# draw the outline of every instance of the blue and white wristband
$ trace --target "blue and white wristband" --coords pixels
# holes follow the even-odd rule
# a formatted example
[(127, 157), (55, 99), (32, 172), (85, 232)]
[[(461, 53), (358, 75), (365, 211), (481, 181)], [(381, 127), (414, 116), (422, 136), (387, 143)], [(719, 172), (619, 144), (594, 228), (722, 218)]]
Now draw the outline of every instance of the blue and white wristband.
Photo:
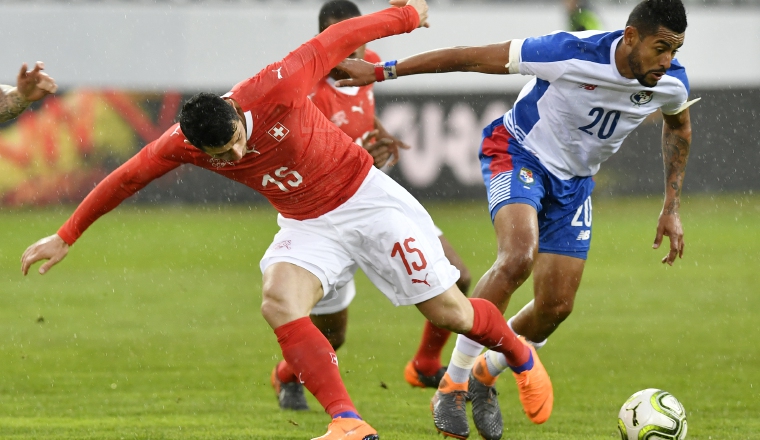
[(375, 64), (375, 76), (376, 82), (381, 82), (385, 80), (392, 79), (396, 79), (397, 75), (396, 70), (397, 60), (394, 60)]

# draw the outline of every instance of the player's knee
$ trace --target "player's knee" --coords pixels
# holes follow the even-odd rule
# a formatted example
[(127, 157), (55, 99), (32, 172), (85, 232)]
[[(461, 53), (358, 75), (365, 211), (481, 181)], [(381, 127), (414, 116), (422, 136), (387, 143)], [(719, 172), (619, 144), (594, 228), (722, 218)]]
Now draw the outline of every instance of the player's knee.
[(522, 250), (514, 249), (504, 253), (500, 253), (495, 264), (495, 268), (501, 276), (508, 278), (513, 283), (522, 283), (529, 277), (532, 271), (534, 263), (534, 253), (532, 249), (528, 249)]

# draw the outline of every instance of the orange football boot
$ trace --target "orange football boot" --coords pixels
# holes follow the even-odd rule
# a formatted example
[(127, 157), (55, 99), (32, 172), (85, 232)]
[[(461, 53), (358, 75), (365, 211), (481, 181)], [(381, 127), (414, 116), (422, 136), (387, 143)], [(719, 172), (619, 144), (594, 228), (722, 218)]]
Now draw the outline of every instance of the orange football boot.
[(553, 390), (550, 378), (546, 370), (542, 364), (537, 354), (535, 347), (525, 341), (523, 337), (519, 337), (520, 341), (530, 349), (533, 359), (533, 367), (529, 370), (518, 373), (513, 372), (518, 388), (520, 401), (527, 416), (534, 424), (541, 424), (546, 422), (551, 414), (553, 406)]
[(338, 417), (332, 420), (328, 427), (327, 433), (319, 437), (314, 438), (311, 440), (380, 440), (376, 430), (371, 427), (367, 422), (359, 419)]

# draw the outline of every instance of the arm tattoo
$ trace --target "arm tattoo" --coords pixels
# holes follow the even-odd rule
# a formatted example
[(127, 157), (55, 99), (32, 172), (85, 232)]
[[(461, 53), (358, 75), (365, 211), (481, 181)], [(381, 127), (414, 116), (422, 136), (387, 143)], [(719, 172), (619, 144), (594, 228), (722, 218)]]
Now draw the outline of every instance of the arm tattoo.
[(0, 96), (0, 122), (4, 122), (13, 119), (23, 112), (31, 103), (24, 98), (23, 98), (16, 88), (4, 85), (0, 85), (2, 92)]
[(665, 208), (665, 213), (672, 214), (677, 212), (680, 202), (680, 198), (690, 147), (690, 141), (681, 136), (677, 133), (672, 131), (664, 133), (662, 143), (666, 185), (666, 194), (673, 198)]

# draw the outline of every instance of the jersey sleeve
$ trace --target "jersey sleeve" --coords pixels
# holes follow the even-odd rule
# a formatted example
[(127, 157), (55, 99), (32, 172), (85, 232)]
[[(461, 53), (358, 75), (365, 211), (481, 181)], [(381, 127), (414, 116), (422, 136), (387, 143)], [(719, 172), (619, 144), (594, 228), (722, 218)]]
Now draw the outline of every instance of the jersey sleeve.
[(671, 115), (679, 113), (682, 111), (681, 107), (685, 104), (688, 99), (690, 88), (688, 79), (685, 68), (675, 59), (671, 62), (671, 66), (666, 73), (666, 75), (674, 77), (682, 87), (679, 87), (678, 93), (675, 94), (673, 99), (660, 108), (663, 114), (667, 115)]
[(589, 31), (574, 33), (559, 31), (543, 36), (512, 40), (510, 44), (510, 62), (508, 66), (511, 73), (519, 73), (523, 75), (533, 75), (541, 79), (551, 82), (555, 81), (563, 75), (569, 66), (567, 61), (575, 59), (600, 63), (609, 63), (609, 53), (597, 50), (599, 39), (609, 34), (596, 31)]
[(181, 144), (184, 138), (179, 131), (177, 123), (176, 128), (172, 127), (159, 138), (146, 146), (134, 156), (103, 179), (87, 196), (80, 204), (69, 219), (58, 229), (58, 234), (67, 244), (72, 245), (83, 234), (86, 229), (100, 217), (118, 206), (121, 202), (135, 193), (157, 178), (182, 164), (183, 148)]
[(288, 106), (293, 106), (304, 100), (318, 81), (328, 74), (330, 70), (365, 43), (388, 36), (411, 32), (419, 26), (419, 17), (412, 5), (399, 8), (390, 8), (374, 13), (346, 20), (331, 26), (289, 54), (282, 60), (268, 66), (255, 76), (238, 84), (225, 97), (230, 97), (244, 107), (252, 106), (253, 102), (261, 98)]

